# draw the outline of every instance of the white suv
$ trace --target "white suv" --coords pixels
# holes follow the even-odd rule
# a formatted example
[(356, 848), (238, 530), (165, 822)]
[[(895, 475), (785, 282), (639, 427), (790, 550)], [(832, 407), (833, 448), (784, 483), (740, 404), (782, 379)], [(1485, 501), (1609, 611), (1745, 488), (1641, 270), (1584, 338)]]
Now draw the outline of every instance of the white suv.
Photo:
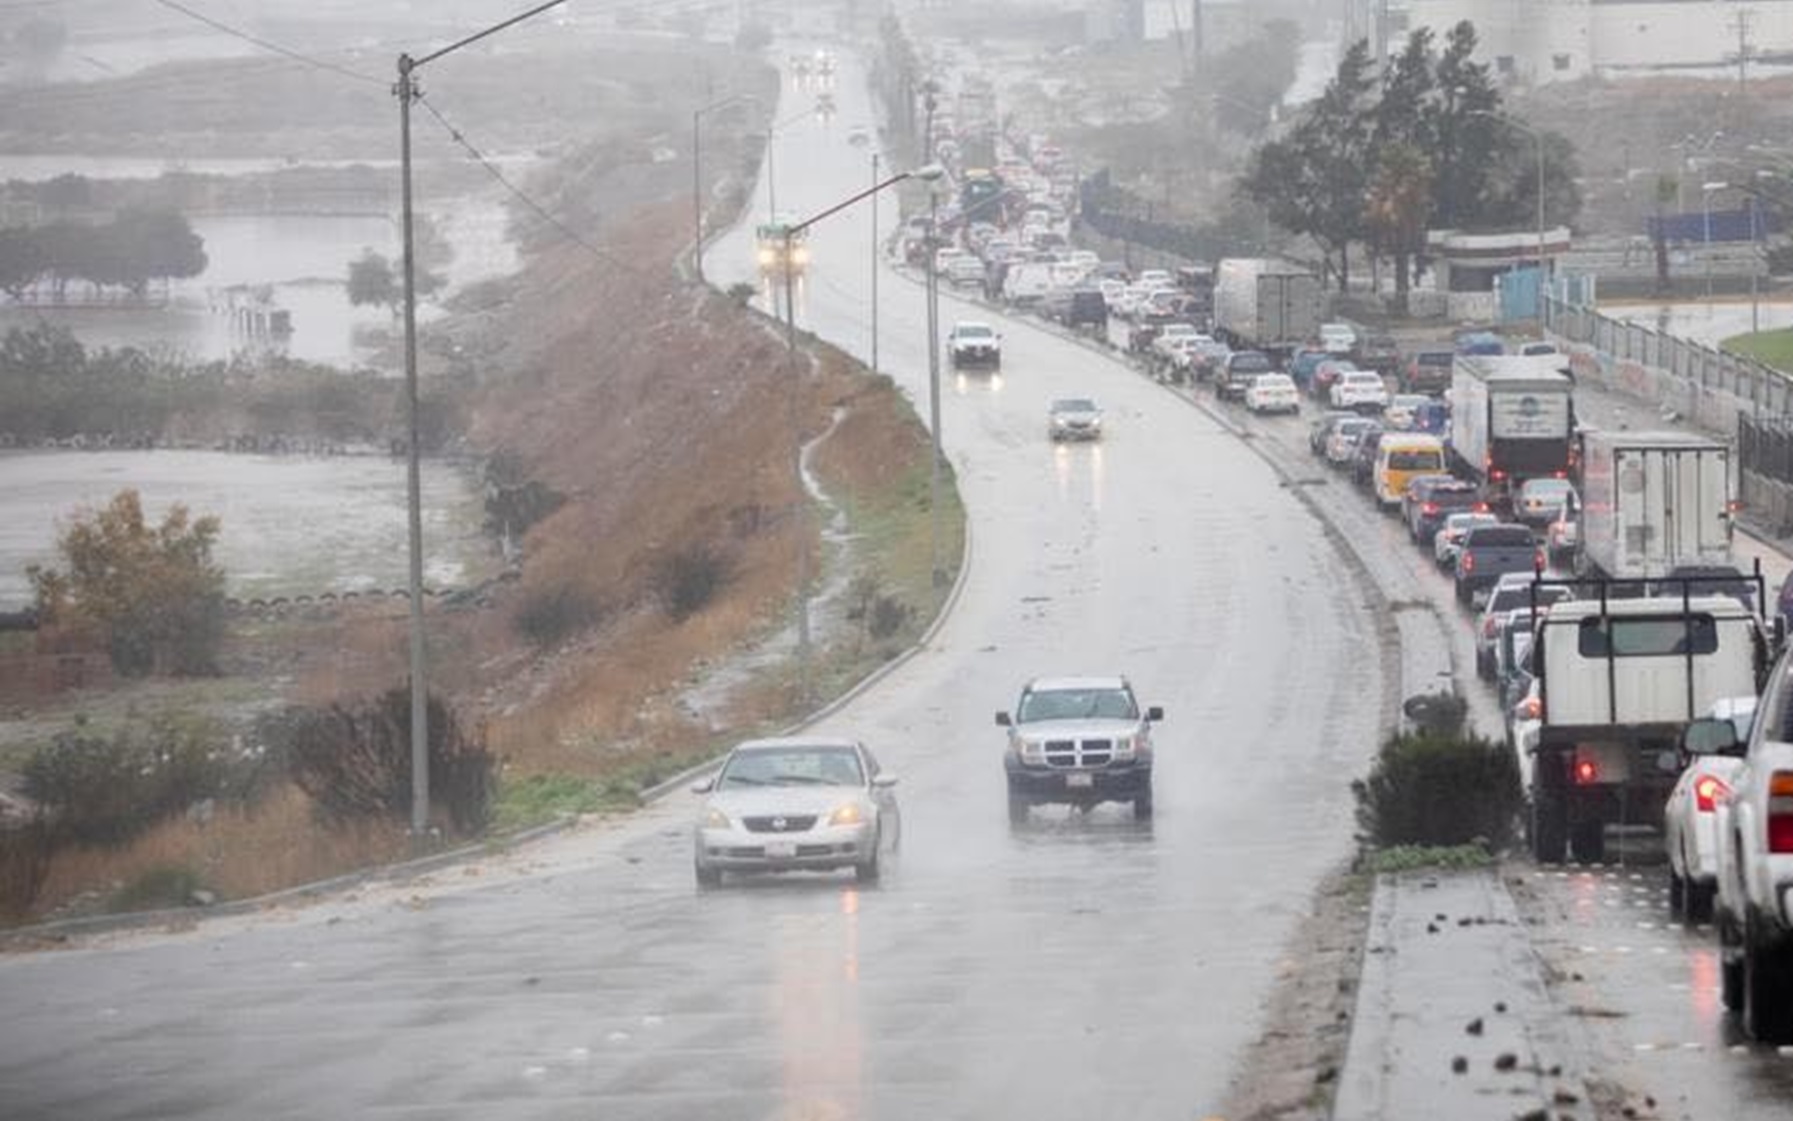
[(959, 322), (954, 325), (946, 341), (953, 368), (978, 367), (1001, 369), (1001, 337), (990, 325), (979, 322)]
[(1135, 820), (1150, 820), (1153, 813), (1151, 724), (1163, 718), (1162, 708), (1141, 709), (1126, 678), (1117, 676), (1037, 678), (1024, 686), (1013, 714), (998, 711), (995, 722), (1009, 730), (1005, 764), (1010, 824), (1023, 824), (1035, 804), (1071, 804), (1085, 809), (1102, 802), (1131, 802)]

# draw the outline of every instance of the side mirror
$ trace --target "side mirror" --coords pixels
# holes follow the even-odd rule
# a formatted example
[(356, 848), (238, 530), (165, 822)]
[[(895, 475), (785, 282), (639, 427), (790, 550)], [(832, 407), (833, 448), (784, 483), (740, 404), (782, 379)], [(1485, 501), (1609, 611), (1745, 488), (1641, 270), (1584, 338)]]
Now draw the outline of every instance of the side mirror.
[(995, 714), (995, 723), (999, 726), (1007, 727), (1012, 725), (1010, 714), (1005, 711), (1000, 711)]
[(695, 794), (707, 794), (713, 790), (715, 780), (713, 776), (704, 778), (692, 783), (690, 787), (690, 791)]
[(1160, 721), (1164, 719), (1164, 712), (1161, 706), (1150, 706), (1146, 712), (1146, 719), (1149, 721)]
[(1735, 754), (1739, 748), (1735, 727), (1728, 719), (1702, 718), (1691, 722), (1683, 732), (1681, 743), (1682, 751), (1688, 755), (1714, 755)]
[(871, 785), (875, 788), (886, 788), (893, 787), (897, 784), (898, 780), (897, 775), (887, 772), (882, 772), (872, 777)]

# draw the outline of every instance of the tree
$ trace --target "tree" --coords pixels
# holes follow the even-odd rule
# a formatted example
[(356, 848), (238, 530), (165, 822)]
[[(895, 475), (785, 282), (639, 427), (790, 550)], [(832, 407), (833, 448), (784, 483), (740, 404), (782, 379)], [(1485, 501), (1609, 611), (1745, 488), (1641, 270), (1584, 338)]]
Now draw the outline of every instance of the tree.
[[(372, 305), (385, 307), (395, 316), (402, 310), (404, 298), (402, 273), (396, 263), (367, 247), (360, 258), (350, 262), (347, 287), (352, 306)], [(426, 296), (440, 289), (446, 281), (441, 275), (419, 268), (415, 272), (415, 284), (418, 295)]]
[(21, 227), (0, 229), (0, 289), (16, 299), (22, 298), (25, 293), (44, 273), (48, 265), (48, 257), (41, 242), (30, 229)]
[(1442, 228), (1467, 224), (1484, 210), (1488, 169), (1509, 156), (1513, 130), (1496, 117), (1501, 101), (1487, 65), (1472, 61), (1477, 39), (1473, 25), (1464, 20), (1450, 30), (1434, 71), (1438, 99), (1428, 111), (1429, 152), (1435, 169), (1434, 196), (1436, 217)]
[(1413, 256), (1423, 251), (1427, 226), (1432, 206), (1432, 174), (1430, 162), (1421, 149), (1414, 144), (1403, 141), (1386, 145), (1380, 151), (1366, 206), (1366, 222), (1377, 248), (1394, 256), (1396, 285), (1395, 314), (1406, 315), (1410, 286), (1410, 262)]
[(128, 677), (158, 673), (197, 675), (215, 673), (224, 620), (224, 573), (211, 559), (221, 522), (211, 515), (192, 520), (183, 504), (172, 506), (158, 527), (146, 524), (138, 491), (129, 489), (119, 492), (106, 508), (80, 516), (62, 534), (57, 545), (67, 570), (31, 566), (28, 570), (41, 618), (52, 627), (96, 629), (107, 644), (114, 667)]

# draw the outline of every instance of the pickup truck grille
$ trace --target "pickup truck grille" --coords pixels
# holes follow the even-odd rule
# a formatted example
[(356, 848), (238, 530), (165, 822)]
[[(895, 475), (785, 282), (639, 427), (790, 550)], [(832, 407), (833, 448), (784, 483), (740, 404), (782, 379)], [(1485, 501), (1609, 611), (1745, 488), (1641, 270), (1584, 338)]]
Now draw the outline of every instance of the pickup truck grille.
[(1113, 755), (1113, 741), (1107, 738), (1078, 740), (1047, 740), (1044, 745), (1044, 755), (1048, 767), (1065, 768), (1085, 768), (1106, 766), (1111, 762)]

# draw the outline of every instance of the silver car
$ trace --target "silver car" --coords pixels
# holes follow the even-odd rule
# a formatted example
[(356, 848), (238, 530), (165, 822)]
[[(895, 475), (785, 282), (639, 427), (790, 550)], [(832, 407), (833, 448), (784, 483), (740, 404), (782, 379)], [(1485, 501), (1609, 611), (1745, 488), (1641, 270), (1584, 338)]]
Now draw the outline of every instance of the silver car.
[(732, 750), (715, 776), (693, 785), (694, 792), (707, 795), (694, 828), (694, 864), (697, 883), (703, 888), (719, 886), (725, 871), (831, 870), (851, 867), (862, 884), (878, 881), (883, 854), (894, 851), (900, 839), (900, 815), (894, 795), (895, 776), (881, 769), (869, 750), (854, 741), (813, 738), (776, 738), (743, 742)]
[(1102, 437), (1103, 412), (1096, 402), (1087, 398), (1066, 398), (1053, 401), (1049, 409), (1048, 428), (1048, 438), (1054, 442), (1066, 440), (1094, 440)]

